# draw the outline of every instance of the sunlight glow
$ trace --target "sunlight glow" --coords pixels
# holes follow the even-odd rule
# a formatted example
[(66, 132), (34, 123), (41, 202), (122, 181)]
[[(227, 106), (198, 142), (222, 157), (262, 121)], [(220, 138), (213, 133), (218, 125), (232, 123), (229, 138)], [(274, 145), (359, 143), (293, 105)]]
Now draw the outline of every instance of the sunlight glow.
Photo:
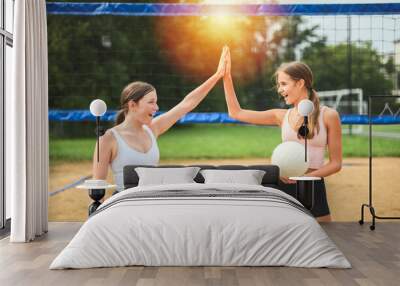
[(218, 6), (221, 5), (254, 4), (254, 2), (239, 0), (203, 0), (201, 4), (216, 4), (216, 7), (208, 7), (212, 15), (208, 16), (194, 17), (167, 17), (158, 19), (156, 25), (156, 33), (161, 50), (168, 51), (165, 56), (175, 71), (187, 76), (203, 78), (212, 74), (216, 70), (223, 45), (228, 45), (231, 51), (233, 72), (244, 82), (248, 82), (257, 77), (260, 73), (262, 63), (265, 57), (265, 53), (262, 47), (265, 36), (266, 29), (266, 25), (263, 17), (255, 17), (239, 15), (235, 8), (229, 11), (229, 7)]

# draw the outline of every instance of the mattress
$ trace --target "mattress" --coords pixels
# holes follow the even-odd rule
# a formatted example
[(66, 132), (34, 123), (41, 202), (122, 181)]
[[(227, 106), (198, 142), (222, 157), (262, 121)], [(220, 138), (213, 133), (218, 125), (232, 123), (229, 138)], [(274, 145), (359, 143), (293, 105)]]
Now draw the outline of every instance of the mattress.
[(107, 199), (83, 225), (71, 241), (52, 262), (49, 269), (113, 267), (137, 265), (152, 266), (276, 266), (350, 268), (350, 263), (309, 212), (297, 200), (277, 189), (255, 185), (227, 184), (206, 184), (193, 183), (189, 184), (160, 185), (135, 187), (124, 191)]

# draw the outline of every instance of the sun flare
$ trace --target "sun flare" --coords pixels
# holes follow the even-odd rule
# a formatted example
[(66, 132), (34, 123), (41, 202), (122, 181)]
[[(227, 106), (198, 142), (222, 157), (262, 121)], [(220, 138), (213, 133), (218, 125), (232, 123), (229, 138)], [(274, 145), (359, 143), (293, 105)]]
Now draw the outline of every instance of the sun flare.
[(263, 58), (254, 53), (257, 44), (256, 36), (265, 31), (265, 22), (262, 17), (255, 17), (239, 15), (236, 7), (219, 6), (222, 4), (230, 5), (237, 4), (246, 4), (247, 1), (217, 0), (204, 0), (201, 4), (215, 4), (215, 7), (205, 7), (207, 10), (207, 16), (180, 17), (161, 17), (157, 19), (156, 26), (156, 34), (161, 49), (168, 51), (165, 55), (175, 71), (182, 74), (198, 77), (204, 77), (209, 76), (216, 70), (223, 45), (229, 45), (231, 52), (233, 73), (237, 73), (242, 81), (248, 81), (256, 77), (260, 71), (256, 67), (255, 61), (259, 62)]

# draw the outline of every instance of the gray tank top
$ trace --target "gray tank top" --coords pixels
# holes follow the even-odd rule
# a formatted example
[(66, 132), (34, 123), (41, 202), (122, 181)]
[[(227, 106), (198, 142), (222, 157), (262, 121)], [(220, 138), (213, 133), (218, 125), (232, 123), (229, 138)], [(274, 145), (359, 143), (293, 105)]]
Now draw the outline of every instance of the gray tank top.
[(156, 139), (151, 129), (147, 126), (143, 125), (144, 130), (148, 133), (151, 138), (151, 148), (145, 153), (136, 150), (128, 145), (120, 135), (114, 128), (110, 129), (116, 139), (117, 143), (117, 155), (111, 163), (111, 167), (114, 177), (114, 181), (117, 186), (117, 191), (121, 191), (124, 189), (123, 180), (123, 170), (124, 166), (129, 165), (157, 165), (159, 162), (159, 150)]

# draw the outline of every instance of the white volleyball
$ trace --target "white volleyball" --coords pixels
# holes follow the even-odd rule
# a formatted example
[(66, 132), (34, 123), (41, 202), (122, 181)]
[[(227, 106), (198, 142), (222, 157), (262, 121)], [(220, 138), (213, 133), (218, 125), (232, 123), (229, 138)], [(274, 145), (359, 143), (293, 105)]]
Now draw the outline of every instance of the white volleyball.
[(304, 145), (294, 141), (288, 141), (280, 144), (275, 148), (272, 154), (271, 161), (272, 164), (279, 166), (280, 170), (280, 176), (289, 177), (302, 176), (307, 170), (309, 165), (308, 162), (305, 162), (305, 150)]

